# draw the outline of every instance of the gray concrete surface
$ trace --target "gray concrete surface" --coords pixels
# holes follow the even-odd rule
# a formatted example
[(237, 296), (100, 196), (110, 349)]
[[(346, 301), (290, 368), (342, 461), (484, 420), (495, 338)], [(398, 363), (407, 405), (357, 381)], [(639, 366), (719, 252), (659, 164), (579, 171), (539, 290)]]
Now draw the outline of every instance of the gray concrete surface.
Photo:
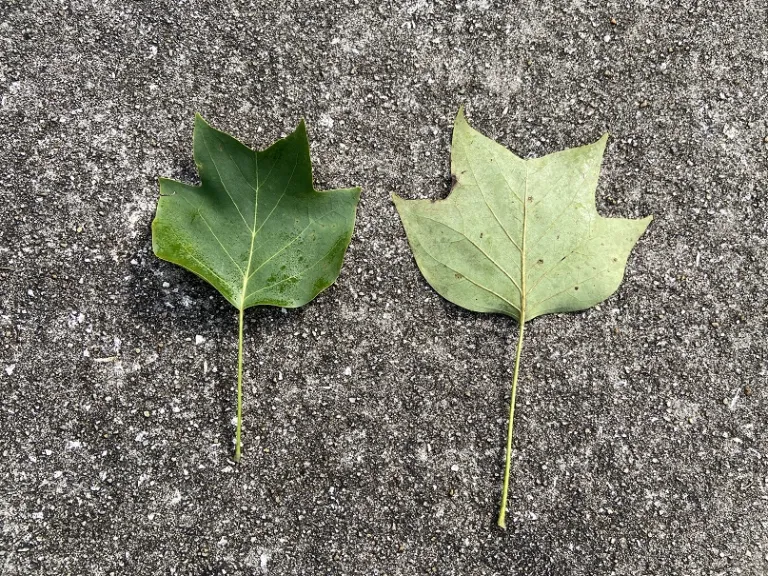
[[(378, 1), (0, 1), (0, 572), (4, 575), (576, 575), (763, 575), (768, 573), (768, 394), (766, 257), (768, 244), (768, 27), (765, 1), (602, 2)], [(522, 155), (538, 155), (591, 141), (611, 131), (597, 202), (603, 215), (657, 217), (630, 259), (625, 282), (616, 296), (589, 312), (540, 318), (529, 324), (518, 405), (509, 532), (495, 530), (515, 327), (508, 319), (467, 313), (440, 299), (419, 276), (389, 194), (438, 198), (448, 193), (450, 125), (461, 103), (474, 126)], [(264, 147), (307, 118), (318, 187), (361, 185), (364, 190), (356, 231), (339, 283), (302, 310), (257, 309), (247, 313), (245, 458), (238, 468), (231, 461), (237, 314), (217, 293), (192, 275), (152, 257), (149, 229), (161, 175), (194, 181), (191, 135), (194, 110), (253, 146)]]

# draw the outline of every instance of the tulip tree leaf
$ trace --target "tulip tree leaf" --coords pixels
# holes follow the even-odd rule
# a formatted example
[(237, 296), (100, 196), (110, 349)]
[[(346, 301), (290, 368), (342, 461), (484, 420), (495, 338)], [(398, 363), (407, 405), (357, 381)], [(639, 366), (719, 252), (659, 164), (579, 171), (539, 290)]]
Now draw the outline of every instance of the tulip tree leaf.
[(194, 155), (201, 181), (200, 187), (166, 179), (160, 179), (160, 197), (153, 226), (153, 248), (156, 256), (186, 268), (209, 282), (238, 310), (261, 304), (291, 308), (303, 306), (335, 281), (340, 271), (344, 254), (351, 238), (360, 192), (359, 188), (319, 192), (313, 189), (308, 142), (304, 122), (300, 123), (296, 131), (262, 152), (254, 152), (228, 134), (212, 128), (197, 114), (193, 138)]
[(447, 300), (472, 311), (505, 314), (518, 320), (520, 328), (510, 411), (507, 459), (499, 525), (504, 527), (516, 383), (525, 322), (543, 314), (584, 310), (601, 302), (618, 290), (630, 252), (653, 217), (636, 220), (601, 217), (596, 210), (595, 193), (607, 135), (595, 143), (532, 159), (523, 159), (471, 128), (460, 110), (454, 127), (451, 156), (451, 168), (454, 186), (449, 196), (440, 201), (394, 199), (419, 269), (433, 288)]
[(313, 188), (307, 133), (303, 120), (294, 132), (263, 151), (253, 151), (231, 136), (210, 126), (200, 115), (196, 115), (193, 139), (194, 156), (201, 182), (200, 187), (160, 178), (160, 197), (152, 227), (153, 250), (158, 257), (186, 268), (211, 284), (240, 312), (240, 334), (238, 368), (238, 416), (236, 459), (240, 456), (240, 429), (242, 362), (242, 312), (251, 306), (267, 305), (294, 308), (308, 303), (337, 279), (353, 231), (356, 209), (360, 194), (360, 188), (318, 191)]

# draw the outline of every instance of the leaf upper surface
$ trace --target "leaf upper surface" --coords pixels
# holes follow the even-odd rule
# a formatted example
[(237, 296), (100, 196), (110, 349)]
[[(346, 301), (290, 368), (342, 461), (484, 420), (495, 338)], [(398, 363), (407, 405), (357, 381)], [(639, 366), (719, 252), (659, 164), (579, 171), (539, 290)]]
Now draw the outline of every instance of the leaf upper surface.
[(236, 308), (243, 309), (258, 305), (297, 307), (304, 305), (337, 279), (353, 230), (356, 208), (360, 195), (360, 188), (320, 191), (313, 189), (307, 134), (303, 120), (293, 133), (262, 151), (254, 151), (227, 134), (213, 128), (197, 114), (193, 139), (194, 156), (201, 182), (200, 187), (160, 178), (160, 197), (153, 225), (153, 250), (158, 257), (186, 268), (210, 283)]
[(603, 301), (615, 292), (622, 280), (629, 253), (653, 217), (636, 220), (601, 217), (595, 208), (595, 192), (607, 135), (595, 143), (528, 160), (521, 159), (502, 146), (471, 128), (460, 110), (454, 127), (450, 168), (456, 184), (445, 200), (406, 200), (394, 195), (395, 203), (420, 270), (436, 291), (451, 302), (473, 311), (499, 313), (528, 320), (543, 314), (583, 310)]

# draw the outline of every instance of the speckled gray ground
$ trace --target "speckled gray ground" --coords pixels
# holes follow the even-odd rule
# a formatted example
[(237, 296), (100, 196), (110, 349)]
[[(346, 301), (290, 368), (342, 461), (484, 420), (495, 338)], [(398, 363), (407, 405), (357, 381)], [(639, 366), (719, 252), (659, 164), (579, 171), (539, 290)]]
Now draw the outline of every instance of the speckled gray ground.
[[(0, 1), (0, 573), (7, 575), (291, 575), (763, 575), (768, 573), (768, 299), (766, 260), (768, 245), (768, 26), (765, 1), (558, 2), (356, 2)], [(597, 198), (603, 215), (657, 217), (630, 258), (626, 280), (616, 297), (585, 313), (540, 318), (529, 324), (517, 416), (510, 531), (495, 530), (515, 326), (508, 319), (467, 313), (442, 300), (422, 281), (389, 196), (436, 197), (447, 195), (450, 128), (461, 103), (474, 126), (523, 155), (537, 155), (592, 141), (606, 130), (612, 132)], [(359, 185), (365, 188), (355, 235), (338, 283), (302, 310), (259, 309), (247, 314), (246, 458), (238, 468), (230, 462), (236, 350), (236, 313), (211, 287), (151, 254), (149, 229), (160, 175), (195, 180), (190, 133), (194, 110), (254, 146), (262, 148), (307, 118), (318, 187)]]

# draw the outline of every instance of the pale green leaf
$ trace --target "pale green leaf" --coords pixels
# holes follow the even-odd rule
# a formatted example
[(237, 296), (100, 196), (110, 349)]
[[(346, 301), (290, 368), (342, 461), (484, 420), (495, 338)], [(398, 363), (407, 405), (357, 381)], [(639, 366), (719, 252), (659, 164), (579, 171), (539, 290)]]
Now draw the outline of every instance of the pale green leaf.
[(498, 524), (504, 529), (509, 480), (515, 402), (525, 322), (543, 314), (584, 310), (601, 302), (618, 290), (630, 252), (653, 217), (636, 220), (601, 217), (596, 210), (595, 193), (607, 135), (595, 143), (533, 159), (522, 159), (470, 127), (460, 109), (454, 128), (451, 159), (454, 186), (448, 198), (439, 201), (394, 199), (419, 269), (435, 290), (449, 301), (472, 311), (506, 314), (518, 320), (519, 332), (511, 394), (504, 479)]
[(616, 291), (622, 279), (628, 254), (653, 217), (635, 220), (600, 217), (595, 206), (595, 191), (607, 136), (592, 144), (528, 160), (522, 159), (470, 127), (460, 111), (453, 133), (451, 169), (455, 184), (449, 197), (440, 201), (394, 199), (420, 270), (436, 291), (451, 302), (473, 311), (502, 313), (519, 319), (523, 310), (525, 321), (543, 314), (583, 310), (603, 301)]

